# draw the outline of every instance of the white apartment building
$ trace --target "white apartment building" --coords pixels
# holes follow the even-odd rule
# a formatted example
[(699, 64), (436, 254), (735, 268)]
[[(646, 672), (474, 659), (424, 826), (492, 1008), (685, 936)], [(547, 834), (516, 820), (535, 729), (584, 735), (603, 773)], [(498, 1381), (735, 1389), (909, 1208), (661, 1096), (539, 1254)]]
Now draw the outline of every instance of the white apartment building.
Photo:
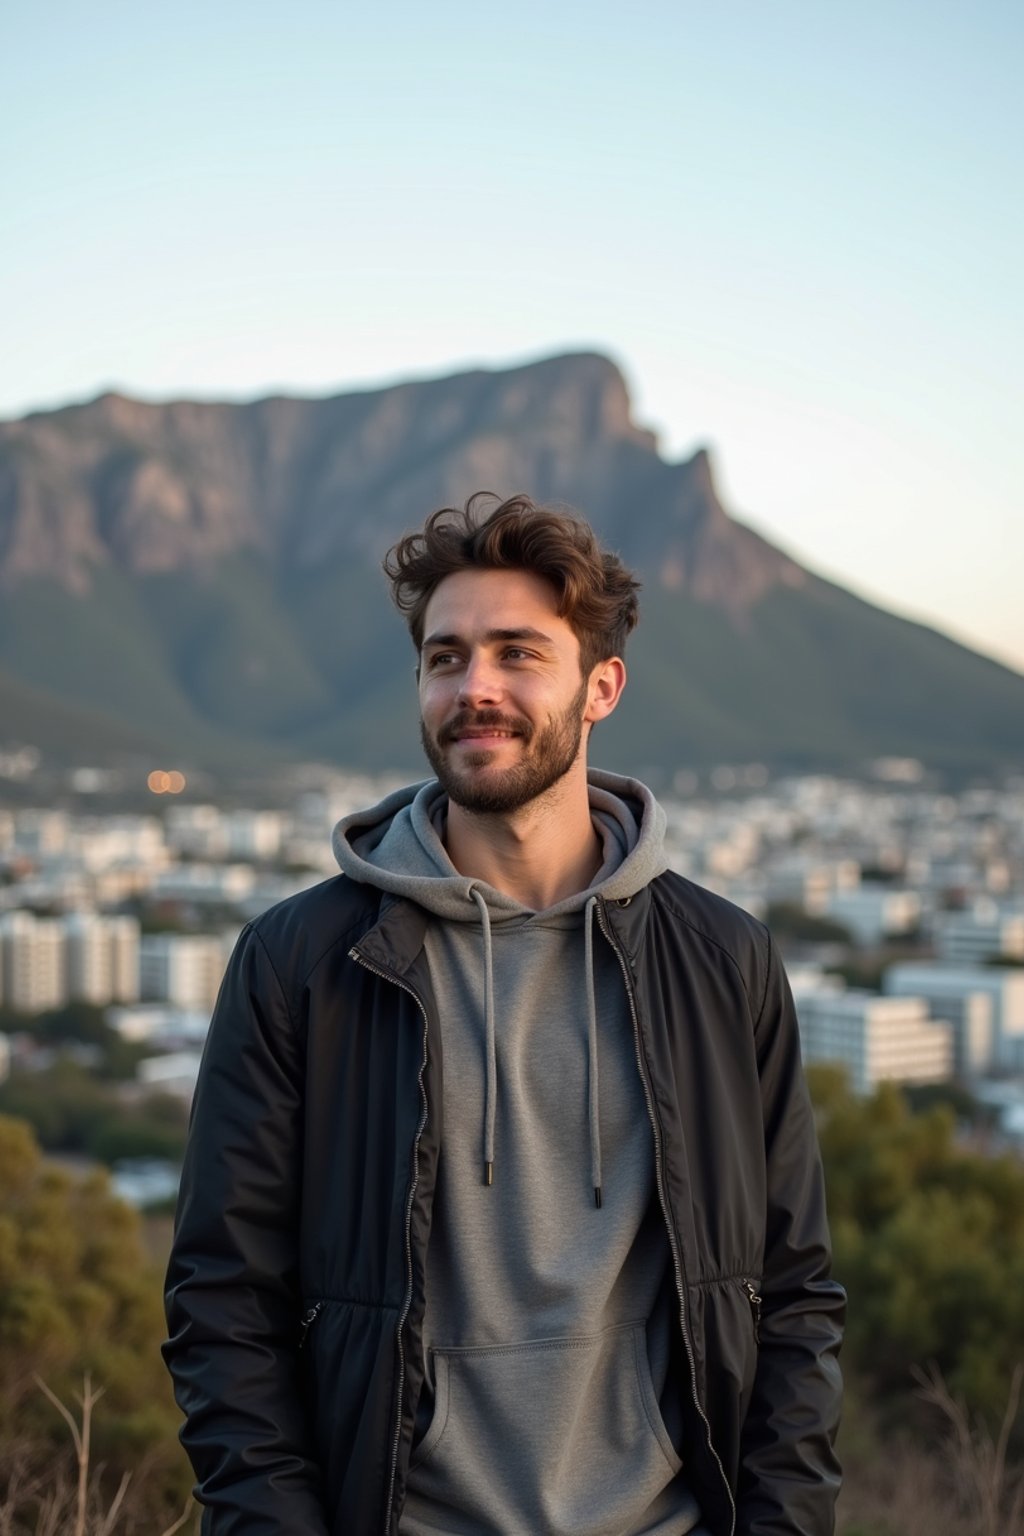
[(79, 908), (90, 909), (93, 904), (93, 880), (88, 876), (72, 869), (62, 861), (52, 861), (48, 869), (36, 872), (19, 880), (15, 886), (0, 888), (0, 904), (6, 898), (5, 904), (12, 910), (40, 907), (70, 912)]
[(185, 1050), (144, 1059), (137, 1064), (137, 1081), (151, 1091), (167, 1093), (190, 1103), (194, 1092), (202, 1057), (202, 1052)]
[(825, 914), (848, 929), (856, 941), (862, 944), (876, 944), (888, 937), (909, 933), (918, 926), (921, 916), (921, 899), (918, 892), (867, 882), (852, 889), (837, 890), (826, 899), (823, 909)]
[(67, 991), (69, 998), (102, 1006), (114, 1001), (126, 1003), (136, 1001), (139, 996), (139, 957), (140, 933), (138, 921), (131, 916), (103, 916), (95, 913), (74, 912), (61, 919), (66, 945)]
[(70, 842), (73, 855), (82, 867), (92, 872), (104, 872), (112, 868), (127, 867), (161, 868), (168, 863), (168, 853), (162, 824), (158, 818), (151, 816), (111, 816), (99, 818), (91, 817), (76, 823)]
[[(115, 907), (134, 898), (148, 894), (157, 875), (157, 867), (140, 863), (134, 864), (128, 863), (91, 871), (88, 877), (89, 903), (92, 907), (106, 908)], [(167, 861), (165, 853), (160, 862), (164, 865)]]
[(215, 1001), (226, 964), (224, 946), (219, 938), (203, 935), (157, 934), (142, 936), (140, 947), (140, 992), (143, 1000), (169, 1003), (179, 1008), (209, 1012)]
[(284, 819), (278, 812), (266, 810), (253, 810), (239, 809), (225, 813), (224, 820), (228, 858), (256, 862), (269, 861), (277, 858), (281, 850), (284, 828)]
[(224, 864), (193, 863), (172, 867), (159, 873), (152, 882), (151, 891), (156, 899), (216, 904), (231, 904), (249, 896), (255, 883), (255, 872), (249, 864)]
[(324, 835), (329, 837), (331, 829), (339, 819), (365, 807), (374, 805), (395, 789), (404, 786), (405, 776), (388, 774), (352, 774), (340, 772), (331, 775), (322, 782), (302, 792), (297, 800), (296, 815), (303, 830), (314, 835)]
[(70, 820), (66, 812), (54, 810), (27, 809), (15, 812), (14, 825), (14, 847), (16, 851), (30, 857), (37, 858), (59, 855), (66, 850), (70, 828)]
[(255, 881), (249, 894), (237, 902), (239, 913), (249, 920), (260, 915), (270, 907), (320, 882), (323, 876), (318, 872), (303, 871), (293, 874), (278, 874), (268, 871)]
[(798, 852), (787, 852), (772, 861), (765, 878), (765, 894), (770, 903), (793, 903), (816, 915), (825, 914), (831, 900), (839, 895), (858, 891), (860, 879), (860, 865), (854, 860), (843, 858), (824, 861), (819, 853), (809, 855)]
[(934, 923), (935, 946), (940, 959), (953, 964), (978, 964), (997, 957), (1024, 959), (1024, 910), (1008, 911), (993, 900), (981, 898), (964, 910), (939, 914)]
[(107, 1014), (108, 1022), (124, 1040), (135, 1042), (147, 1042), (160, 1049), (174, 1050), (203, 1044), (210, 1026), (210, 1009), (195, 1010), (180, 1008), (158, 1003), (136, 1003), (112, 1007)]
[(924, 995), (930, 1016), (950, 1024), (952, 1030), (955, 1076), (962, 1081), (975, 1081), (992, 1070), (995, 1063), (994, 1009), (992, 995), (982, 992), (973, 992), (955, 996)]
[(223, 858), (227, 852), (227, 836), (223, 814), (215, 805), (184, 805), (170, 805), (166, 810), (165, 833), (168, 846), (176, 853), (194, 858), (216, 860)]
[(1008, 967), (953, 965), (939, 962), (915, 961), (898, 963), (885, 970), (882, 982), (884, 993), (893, 996), (913, 996), (925, 998), (942, 1008), (943, 1000), (963, 999), (980, 992), (991, 1001), (991, 1066), (1005, 1070), (1024, 1070), (1024, 970)]
[(320, 876), (328, 876), (338, 873), (338, 866), (332, 850), (329, 835), (323, 832), (319, 832), (315, 835), (292, 833), (288, 836), (282, 847), (282, 859), (292, 866), (301, 866), (317, 872)]
[(934, 1083), (949, 1080), (953, 1074), (953, 1045), (951, 1025), (931, 1019), (923, 998), (886, 997), (860, 990), (847, 990), (828, 982), (823, 985), (793, 988), (804, 1063), (826, 1062), (844, 1066), (855, 1093), (870, 1094), (880, 1082), (890, 1080), (906, 1083)]
[(990, 1080), (978, 1085), (975, 1094), (977, 1101), (995, 1110), (1000, 1131), (1006, 1136), (1024, 1145), (1024, 1091), (1017, 1082)]
[(280, 854), (286, 819), (278, 812), (269, 810), (239, 809), (224, 811), (213, 805), (182, 805), (167, 808), (166, 835), (168, 846), (180, 854), (197, 859), (258, 862), (273, 860)]
[(61, 1006), (67, 1001), (65, 939), (60, 920), (38, 918), (28, 911), (16, 910), (0, 915), (0, 999), (6, 1007), (25, 1013), (37, 1013)]

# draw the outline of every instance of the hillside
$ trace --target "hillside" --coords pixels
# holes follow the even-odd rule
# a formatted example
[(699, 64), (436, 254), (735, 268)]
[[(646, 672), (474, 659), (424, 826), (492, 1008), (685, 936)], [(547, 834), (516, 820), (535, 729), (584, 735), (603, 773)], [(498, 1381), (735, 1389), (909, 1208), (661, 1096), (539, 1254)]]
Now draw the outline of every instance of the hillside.
[[(386, 546), (437, 505), (460, 503), (474, 490), (519, 491), (576, 506), (644, 577), (643, 620), (630, 654), (632, 685), (594, 753), (610, 766), (672, 767), (722, 760), (841, 766), (882, 754), (910, 755), (951, 770), (997, 769), (1024, 757), (1024, 678), (928, 629), (890, 615), (811, 573), (727, 513), (719, 501), (708, 455), (667, 463), (652, 434), (634, 423), (624, 380), (610, 360), (582, 353), (505, 371), (481, 371), (323, 399), (274, 398), (243, 404), (138, 401), (117, 395), (0, 424), (0, 670), (32, 696), (118, 721), (133, 736), (171, 742), (180, 761), (224, 762), (242, 748), (249, 763), (281, 754), (418, 770), (411, 649), (378, 570)], [(14, 730), (0, 714), (0, 743)]]

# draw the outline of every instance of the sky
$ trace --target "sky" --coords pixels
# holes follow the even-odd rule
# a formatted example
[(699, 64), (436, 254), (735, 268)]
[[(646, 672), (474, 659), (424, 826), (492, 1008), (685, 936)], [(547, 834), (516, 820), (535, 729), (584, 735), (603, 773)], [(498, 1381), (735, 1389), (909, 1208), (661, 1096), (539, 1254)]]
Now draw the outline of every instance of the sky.
[(390, 5), (180, 1), (174, 8), (58, 0), (47, 7), (7, 6), (0, 19), (4, 153), (0, 170), (0, 418), (91, 397), (109, 387), (148, 397), (252, 398), (266, 392), (325, 393), (586, 349), (612, 355), (628, 378), (638, 421), (655, 429), (668, 458), (710, 447), (725, 507), (817, 571), (1024, 671), (1024, 431), (1022, 425), (1024, 222), (1024, 9), (1017, 0), (859, 0), (857, 6), (735, 0), (731, 5), (553, 0), (497, 7), (460, 0), (391, 0)]

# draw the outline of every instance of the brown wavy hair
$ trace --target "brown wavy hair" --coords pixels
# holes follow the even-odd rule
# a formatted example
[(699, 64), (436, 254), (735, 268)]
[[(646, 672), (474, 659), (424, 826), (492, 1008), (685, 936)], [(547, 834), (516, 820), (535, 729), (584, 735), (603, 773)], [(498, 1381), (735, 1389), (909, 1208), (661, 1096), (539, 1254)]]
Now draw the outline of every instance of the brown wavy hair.
[(502, 501), (495, 493), (476, 492), (462, 508), (442, 508), (429, 515), (422, 531), (406, 535), (388, 551), (383, 563), (395, 603), (405, 616), (416, 651), (422, 647), (426, 606), (439, 582), (449, 575), (466, 570), (515, 569), (548, 579), (559, 595), (558, 613), (567, 620), (579, 640), (582, 672), (585, 678), (598, 662), (623, 654), (627, 637), (638, 622), (638, 581), (616, 554), (602, 548), (589, 524), (570, 512), (536, 504), (523, 493)]

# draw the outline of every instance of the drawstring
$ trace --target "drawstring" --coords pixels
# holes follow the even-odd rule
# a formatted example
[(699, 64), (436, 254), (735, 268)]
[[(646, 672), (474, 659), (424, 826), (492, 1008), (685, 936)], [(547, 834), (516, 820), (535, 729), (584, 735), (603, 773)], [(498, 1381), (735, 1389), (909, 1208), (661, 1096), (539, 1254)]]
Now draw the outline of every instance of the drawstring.
[(484, 1142), (484, 1166), (483, 1183), (489, 1187), (493, 1184), (495, 1113), (496, 1109), (496, 1053), (493, 987), (492, 937), (487, 904), (481, 892), (473, 885), (470, 892), (479, 909), (483, 932), (484, 956), (485, 1067)]
[[(497, 1097), (492, 935), (488, 909), (484, 896), (474, 885), (469, 892), (478, 907), (482, 925), (484, 952), (485, 1080), (484, 1116), (483, 1184), (493, 1186), (496, 1101)], [(588, 1065), (588, 1111), (591, 1173), (596, 1208), (602, 1208), (602, 1179), (599, 1113), (599, 1093), (597, 1019), (593, 956), (593, 914), (598, 897), (591, 897), (586, 904), (584, 920)]]
[(588, 1112), (592, 1179), (596, 1208), (602, 1207), (602, 1179), (599, 1116), (599, 1092), (596, 1001), (595, 994), (593, 955), (593, 913), (598, 898), (592, 897), (586, 903), (584, 926), (587, 1015), (588, 1065)]

